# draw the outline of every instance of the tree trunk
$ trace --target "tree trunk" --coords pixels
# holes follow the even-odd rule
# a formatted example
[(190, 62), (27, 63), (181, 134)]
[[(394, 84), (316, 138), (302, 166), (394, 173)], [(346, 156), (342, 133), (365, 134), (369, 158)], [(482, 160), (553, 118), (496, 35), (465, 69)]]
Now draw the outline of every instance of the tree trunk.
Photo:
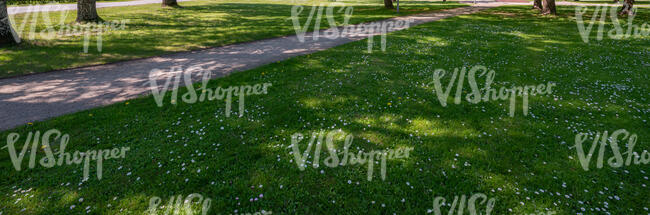
[(624, 3), (619, 13), (619, 15), (634, 15), (633, 6), (635, 2), (634, 0), (624, 0)]
[(555, 0), (543, 0), (543, 7), (542, 14), (547, 15), (549, 14), (556, 15), (556, 9)]
[(393, 4), (391, 0), (384, 0), (384, 2), (385, 8), (389, 9), (393, 9), (394, 8)]
[(162, 2), (162, 6), (165, 7), (180, 7), (177, 2), (177, 0), (163, 0)]
[(80, 23), (93, 22), (98, 22), (103, 20), (98, 16), (98, 14), (96, 8), (96, 0), (77, 0), (77, 17), (76, 22)]
[(20, 40), (17, 34), (13, 29), (10, 22), (7, 9), (7, 0), (0, 0), (0, 46), (11, 45), (16, 44), (20, 42)]
[(534, 2), (533, 9), (537, 9), (542, 10), (543, 6), (542, 5), (542, 0), (534, 0)]

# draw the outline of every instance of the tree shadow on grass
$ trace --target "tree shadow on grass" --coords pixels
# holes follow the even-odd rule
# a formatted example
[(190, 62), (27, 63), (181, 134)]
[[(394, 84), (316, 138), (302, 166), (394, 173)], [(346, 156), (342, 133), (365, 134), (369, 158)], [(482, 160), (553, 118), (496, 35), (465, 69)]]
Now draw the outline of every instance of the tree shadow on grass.
[[(12, 130), (24, 134), (28, 131), (58, 128), (71, 135), (74, 150), (105, 148), (128, 145), (133, 152), (123, 160), (105, 163), (105, 179), (89, 181), (79, 188), (80, 172), (77, 166), (14, 172), (6, 154), (0, 155), (0, 166), (6, 174), (2, 189), (11, 194), (18, 188), (37, 190), (36, 198), (50, 203), (49, 196), (62, 196), (75, 192), (86, 203), (75, 203), (79, 211), (89, 205), (98, 213), (117, 213), (122, 209), (138, 212), (146, 210), (149, 197), (156, 196), (166, 199), (173, 195), (197, 193), (214, 198), (212, 214), (267, 210), (275, 213), (300, 214), (330, 213), (351, 214), (361, 211), (372, 214), (396, 212), (421, 213), (431, 207), (434, 196), (453, 197), (481, 192), (498, 199), (495, 214), (508, 214), (511, 207), (515, 212), (533, 212), (548, 208), (567, 213), (580, 211), (582, 199), (600, 208), (600, 202), (608, 201), (611, 213), (622, 213), (628, 209), (641, 210), (644, 191), (632, 188), (644, 183), (640, 166), (629, 168), (629, 175), (608, 168), (586, 172), (581, 170), (573, 149), (568, 148), (577, 131), (628, 128), (643, 137), (650, 136), (636, 116), (647, 118), (647, 113), (637, 113), (636, 108), (647, 109), (647, 105), (624, 103), (620, 100), (647, 99), (647, 81), (634, 78), (624, 84), (636, 87), (634, 91), (595, 86), (590, 93), (574, 94), (581, 84), (599, 82), (606, 74), (611, 82), (626, 80), (625, 69), (614, 67), (609, 71), (556, 64), (544, 66), (546, 62), (559, 60), (549, 56), (566, 56), (569, 50), (586, 50), (591, 44), (581, 43), (575, 33), (559, 34), (548, 28), (567, 33), (567, 26), (545, 20), (523, 26), (496, 20), (496, 16), (481, 14), (479, 23), (471, 16), (458, 17), (444, 22), (432, 23), (389, 35), (387, 52), (365, 53), (367, 41), (354, 42), (323, 52), (294, 58), (211, 81), (210, 88), (267, 82), (274, 83), (267, 95), (247, 97), (245, 117), (224, 117), (224, 103), (220, 101), (157, 107), (150, 96), (130, 101), (129, 106), (118, 104), (61, 117)], [(429, 83), (434, 70), (440, 68), (450, 71), (457, 67), (470, 67), (478, 64), (497, 70), (496, 86), (537, 84), (552, 81), (558, 85), (553, 95), (532, 97), (529, 116), (522, 116), (519, 105), (515, 117), (507, 117), (507, 101), (492, 101), (473, 104), (466, 102), (441, 106)], [(374, 180), (367, 182), (365, 165), (300, 170), (291, 161), (290, 136), (296, 132), (305, 133), (340, 128), (356, 136), (352, 151), (380, 150), (410, 145), (415, 149), (409, 158), (389, 161), (386, 180), (382, 182), (376, 168)], [(76, 197), (46, 204), (47, 208), (30, 210), (27, 213), (67, 213), (72, 202), (78, 201)], [(2, 196), (0, 204), (12, 211), (19, 211), (21, 207), (36, 208), (35, 203), (12, 204), (18, 197)], [(521, 8), (499, 8), (500, 12), (527, 13)], [(53, 187), (68, 181), (73, 184), (52, 194)], [(623, 59), (633, 56), (630, 52), (607, 52)], [(603, 186), (618, 190), (607, 195), (597, 195)], [(613, 91), (622, 95), (618, 103), (608, 99)], [(616, 195), (629, 201), (610, 201), (608, 195)], [(641, 68), (631, 67), (633, 77), (642, 74)], [(602, 108), (585, 105), (593, 102), (608, 105)], [(261, 201), (248, 201), (264, 193)], [(532, 42), (541, 38), (555, 43)], [(487, 40), (485, 49), (475, 46)], [(649, 147), (645, 141), (637, 148)], [(114, 208), (103, 207), (113, 201)], [(624, 181), (624, 189), (615, 189)]]

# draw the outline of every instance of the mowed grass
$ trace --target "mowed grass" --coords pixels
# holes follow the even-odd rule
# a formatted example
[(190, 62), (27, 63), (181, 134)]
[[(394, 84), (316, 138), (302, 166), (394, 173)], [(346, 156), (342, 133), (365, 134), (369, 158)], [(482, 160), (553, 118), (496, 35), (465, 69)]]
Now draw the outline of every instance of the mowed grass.
[[(608, 4), (612, 5), (617, 4), (612, 0), (613, 1), (599, 0), (582, 0), (578, 1), (570, 0), (563, 0), (566, 2), (582, 3), (587, 4)], [(633, 4), (638, 5), (646, 5), (650, 4), (650, 1), (638, 1), (638, 0)], [(619, 1), (618, 5), (619, 4), (621, 5), (625, 2), (623, 1)]]
[[(343, 24), (344, 14), (340, 9), (347, 6), (355, 8), (348, 24), (354, 24), (404, 15), (465, 6), (455, 3), (404, 1), (401, 5), (401, 10), (399, 14), (392, 10), (385, 9), (379, 1), (345, 1), (341, 2), (315, 1), (284, 1), (264, 0), (242, 1), (210, 0), (198, 0), (187, 2), (181, 2), (182, 8), (161, 8), (160, 4), (97, 9), (99, 14), (105, 21), (119, 21), (128, 20), (125, 28), (106, 31), (102, 34), (94, 33), (90, 35), (88, 53), (84, 53), (85, 34), (56, 34), (51, 39), (41, 32), (47, 33), (47, 23), (52, 23), (55, 30), (61, 29), (59, 23), (71, 24), (76, 18), (76, 11), (54, 12), (48, 13), (49, 21), (41, 14), (34, 20), (35, 15), (18, 14), (12, 18), (16, 29), (24, 25), (21, 36), (25, 42), (19, 46), (0, 48), (0, 77), (6, 77), (68, 68), (107, 63), (131, 59), (155, 56), (173, 52), (193, 50), (295, 34), (291, 18), (293, 5), (305, 5), (304, 11), (300, 15), (301, 24), (305, 22), (313, 5), (334, 5), (334, 18), (339, 26)], [(320, 26), (321, 30), (330, 26), (324, 12)], [(97, 47), (98, 36), (101, 36), (101, 53)], [(309, 31), (313, 30), (315, 21), (311, 21)], [(30, 33), (33, 26), (36, 34)]]
[[(68, 115), (2, 132), (3, 140), (12, 132), (21, 133), (20, 147), (28, 132), (58, 129), (72, 137), (66, 151), (84, 151), (129, 146), (130, 150), (125, 159), (105, 161), (103, 180), (92, 179), (82, 183), (81, 165), (15, 171), (6, 150), (0, 153), (1, 182), (0, 211), (4, 214), (143, 214), (153, 196), (161, 197), (165, 206), (171, 196), (198, 193), (213, 199), (210, 214), (252, 213), (264, 210), (279, 214), (423, 214), (433, 207), (433, 198), (443, 196), (450, 204), (455, 196), (483, 193), (497, 200), (492, 214), (519, 214), (548, 211), (560, 214), (648, 214), (650, 186), (648, 164), (596, 169), (593, 157), (590, 172), (581, 169), (573, 143), (577, 133), (625, 129), (638, 135), (636, 152), (650, 149), (649, 80), (650, 50), (648, 37), (597, 41), (594, 31), (588, 44), (583, 42), (572, 17), (573, 7), (559, 7), (559, 17), (542, 16), (527, 6), (498, 8), (421, 25), (388, 35), (386, 52), (366, 53), (366, 41), (359, 41), (309, 55), (298, 57), (210, 81), (209, 88), (234, 86), (269, 82), (273, 84), (267, 95), (247, 96), (245, 117), (224, 117), (225, 102), (217, 101), (171, 105), (168, 96), (163, 107), (157, 107), (152, 96)], [(482, 65), (496, 71), (494, 88), (529, 85), (551, 82), (557, 84), (551, 95), (531, 96), (529, 115), (523, 116), (519, 98), (516, 115), (509, 118), (507, 101), (454, 104), (450, 98), (446, 107), (442, 107), (430, 83), (433, 71), (439, 68), (447, 70)], [(367, 167), (358, 165), (299, 169), (291, 152), (291, 134), (339, 130), (355, 135), (351, 152), (413, 147), (410, 157), (387, 161), (386, 180), (381, 180), (376, 166), (373, 181), (366, 181)], [(648, 20), (648, 9), (641, 9), (636, 20)], [(485, 214), (485, 204), (478, 204), (478, 210)], [(466, 82), (463, 95), (471, 92)], [(376, 37), (374, 47), (381, 47)], [(300, 143), (303, 151), (307, 140)], [(96, 173), (91, 164), (91, 177)], [(607, 148), (606, 159), (612, 154)]]

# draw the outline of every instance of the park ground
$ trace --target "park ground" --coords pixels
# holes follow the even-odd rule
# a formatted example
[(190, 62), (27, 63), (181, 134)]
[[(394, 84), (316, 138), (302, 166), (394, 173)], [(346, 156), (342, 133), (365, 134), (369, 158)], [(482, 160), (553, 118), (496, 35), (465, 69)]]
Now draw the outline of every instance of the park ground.
[[(594, 33), (587, 44), (583, 41), (577, 28), (573, 6), (559, 6), (559, 16), (543, 16), (528, 6), (504, 6), (421, 25), (387, 35), (386, 51), (366, 52), (367, 40), (354, 42), (324, 51), (270, 64), (210, 81), (209, 88), (272, 83), (267, 94), (246, 97), (246, 111), (241, 118), (236, 113), (226, 118), (224, 101), (157, 106), (152, 96), (67, 115), (1, 132), (0, 137), (16, 132), (22, 134), (55, 128), (71, 136), (67, 151), (131, 147), (125, 159), (105, 161), (103, 179), (81, 182), (81, 165), (61, 166), (15, 171), (7, 153), (0, 153), (1, 182), (0, 214), (143, 214), (154, 195), (166, 202), (171, 196), (198, 193), (213, 199), (210, 214), (252, 213), (264, 210), (279, 214), (424, 214), (433, 207), (433, 199), (439, 195), (450, 201), (456, 196), (482, 193), (497, 200), (492, 214), (524, 214), (553, 211), (557, 214), (649, 214), (650, 172), (647, 164), (583, 169), (573, 146), (576, 133), (591, 133), (624, 129), (638, 135), (636, 151), (650, 150), (650, 109), (649, 100), (650, 36), (598, 40)], [(38, 61), (32, 72), (153, 55), (169, 51), (180, 51), (291, 34), (293, 28), (285, 21), (290, 5), (274, 4), (263, 5), (219, 3), (212, 6), (206, 1), (195, 1), (182, 10), (156, 10), (153, 14), (145, 12), (148, 6), (130, 8), (128, 14), (116, 9), (105, 9), (102, 17), (110, 19), (129, 18), (134, 22), (128, 36), (107, 35), (105, 50), (113, 50), (111, 55), (90, 55), (80, 60), (69, 58)], [(414, 147), (409, 157), (387, 161), (386, 180), (379, 178), (378, 168), (372, 181), (366, 180), (367, 166), (309, 167), (302, 171), (297, 167), (290, 145), (292, 134), (339, 130), (355, 135), (352, 149), (367, 151)], [(519, 101), (515, 115), (510, 118), (507, 101), (463, 102), (455, 104), (451, 98), (443, 107), (433, 91), (432, 76), (436, 69), (470, 68), (479, 65), (496, 71), (494, 88), (555, 83), (552, 94), (529, 97), (529, 115), (524, 115)], [(56, 51), (55, 46), (33, 44), (3, 51), (2, 56), (13, 60), (36, 56), (38, 52)], [(360, 9), (358, 22), (389, 17), (395, 14), (367, 15)], [(650, 20), (650, 9), (639, 9), (635, 22), (641, 24)], [(453, 6), (434, 3), (412, 10), (419, 12)], [(211, 22), (183, 21), (189, 16), (207, 19)], [(179, 30), (164, 23), (183, 24), (187, 27)], [(154, 35), (146, 27), (169, 33)], [(29, 68), (26, 61), (10, 67)], [(154, 20), (156, 24), (144, 25), (142, 20)], [(76, 39), (70, 39), (56, 44), (75, 43)], [(170, 41), (174, 46), (161, 45), (160, 41)], [(472, 92), (466, 84), (465, 94)], [(238, 12), (251, 14), (245, 17)]]
[[(48, 23), (52, 23), (55, 30), (61, 29), (58, 23), (72, 23), (75, 19), (75, 11), (53, 12), (48, 13), (50, 22), (46, 22), (41, 14), (35, 21), (34, 15), (18, 14), (12, 19), (19, 26), (26, 23), (21, 35), (24, 41), (22, 45), (0, 50), (0, 77), (8, 77), (83, 66), (102, 64), (126, 60), (156, 56), (176, 52), (194, 50), (296, 34), (290, 16), (293, 5), (327, 5), (327, 1), (300, 1), (295, 3), (271, 0), (235, 1), (217, 0), (198, 0), (179, 3), (184, 7), (179, 9), (163, 8), (156, 4), (123, 7), (101, 8), (97, 11), (105, 21), (125, 22), (124, 28), (118, 27), (101, 34), (102, 51), (98, 52), (96, 47), (97, 35), (91, 35), (88, 53), (84, 53), (83, 44), (86, 38), (84, 34), (64, 34), (51, 37), (47, 35)], [(344, 7), (354, 6), (353, 16), (347, 24), (355, 24), (394, 17), (398, 15), (393, 11), (384, 9), (376, 4), (369, 4), (365, 1), (348, 1), (334, 7), (336, 11)], [(406, 15), (460, 7), (466, 4), (433, 2), (402, 3), (400, 15)], [(344, 12), (333, 12), (334, 18), (338, 26), (344, 22)], [(327, 19), (323, 18), (320, 25), (321, 29), (331, 28)], [(300, 13), (300, 23), (306, 22), (309, 12)], [(310, 25), (308, 31), (313, 31), (314, 25)], [(29, 30), (33, 25), (34, 31)]]

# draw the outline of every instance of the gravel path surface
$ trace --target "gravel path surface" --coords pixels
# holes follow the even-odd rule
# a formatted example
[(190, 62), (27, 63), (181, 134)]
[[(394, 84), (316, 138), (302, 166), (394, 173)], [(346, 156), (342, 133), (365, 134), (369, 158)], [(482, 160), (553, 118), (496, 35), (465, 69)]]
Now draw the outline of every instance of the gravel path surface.
[[(163, 71), (171, 71), (173, 67), (178, 66), (187, 67), (197, 65), (211, 72), (213, 78), (223, 76), (233, 72), (246, 70), (299, 55), (303, 55), (323, 50), (354, 41), (368, 38), (368, 34), (363, 33), (335, 39), (329, 39), (321, 37), (314, 41), (312, 33), (307, 32), (304, 38), (304, 42), (300, 42), (297, 36), (289, 36), (207, 49), (198, 51), (184, 52), (167, 55), (103, 65), (42, 73), (10, 78), (0, 79), (0, 130), (8, 129), (31, 122), (44, 120), (53, 117), (120, 102), (150, 93), (149, 76), (150, 70), (159, 69)], [(503, 5), (505, 3), (486, 3), (471, 6), (389, 19), (377, 22), (401, 21), (412, 20), (411, 26), (438, 20), (459, 15), (473, 13), (486, 9)], [(159, 84), (165, 77), (161, 76), (156, 78)], [(403, 30), (405, 27), (390, 29), (390, 31)], [(381, 36), (375, 36), (373, 40), (380, 40)], [(379, 47), (374, 47), (374, 51), (381, 51)], [(195, 82), (201, 80), (194, 77)], [(320, 35), (326, 30), (321, 30)], [(371, 35), (379, 35), (378, 32)]]

